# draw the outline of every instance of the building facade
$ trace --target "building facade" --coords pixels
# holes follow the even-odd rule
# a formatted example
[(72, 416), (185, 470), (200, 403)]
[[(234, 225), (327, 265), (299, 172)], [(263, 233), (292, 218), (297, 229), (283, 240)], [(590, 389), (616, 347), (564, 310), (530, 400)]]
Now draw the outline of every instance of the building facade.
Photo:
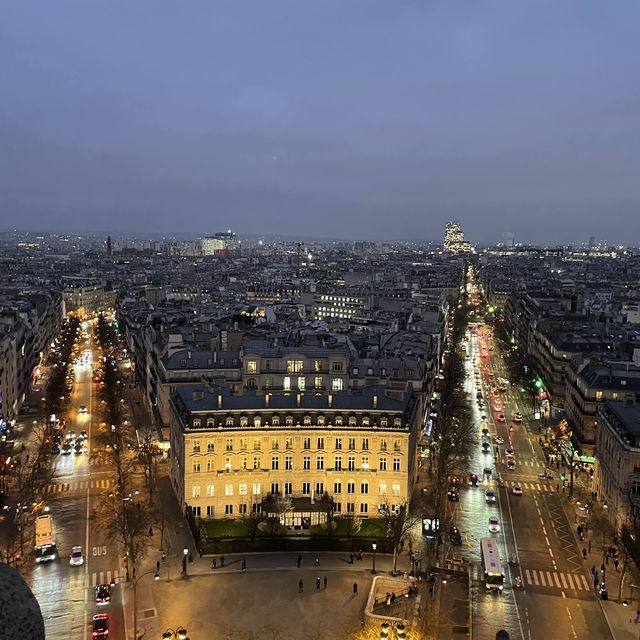
[[(233, 396), (225, 387), (194, 386), (178, 388), (172, 399), (171, 439), (172, 483), (181, 507), (191, 509), (197, 518), (233, 518), (260, 511), (264, 500), (274, 496), (292, 500), (301, 499), (312, 505), (326, 493), (333, 497), (336, 515), (349, 515), (360, 518), (375, 517), (386, 509), (396, 509), (410, 499), (415, 473), (415, 456), (418, 412), (414, 394), (409, 390), (394, 397), (388, 397), (382, 387), (365, 388), (357, 395), (346, 392), (317, 395), (297, 393)], [(302, 515), (294, 509), (288, 515), (287, 525), (300, 527)]]

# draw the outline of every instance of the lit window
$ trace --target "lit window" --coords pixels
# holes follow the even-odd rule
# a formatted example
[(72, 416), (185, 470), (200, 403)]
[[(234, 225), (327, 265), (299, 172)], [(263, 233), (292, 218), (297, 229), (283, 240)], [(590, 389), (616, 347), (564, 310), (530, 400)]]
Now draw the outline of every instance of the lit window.
[(335, 391), (341, 391), (343, 388), (343, 380), (340, 378), (336, 378), (332, 379), (332, 390)]
[(257, 371), (257, 362), (255, 361), (248, 361), (247, 364), (247, 372), (250, 373), (256, 373)]

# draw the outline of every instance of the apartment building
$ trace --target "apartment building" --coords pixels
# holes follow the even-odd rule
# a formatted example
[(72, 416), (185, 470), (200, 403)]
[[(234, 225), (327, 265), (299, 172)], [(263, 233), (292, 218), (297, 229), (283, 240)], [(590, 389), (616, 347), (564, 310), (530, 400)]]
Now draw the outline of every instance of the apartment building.
[(362, 518), (375, 517), (384, 509), (394, 509), (408, 501), (414, 483), (417, 422), (416, 400), (412, 390), (388, 396), (383, 387), (369, 387), (356, 393), (348, 392), (232, 395), (224, 386), (194, 386), (177, 388), (171, 402), (171, 479), (182, 509), (191, 508), (197, 518), (234, 518), (259, 510), (267, 496), (280, 496), (292, 502), (284, 523), (288, 526), (301, 526), (316, 501), (326, 493), (333, 497), (336, 513)]
[(640, 501), (640, 404), (631, 396), (622, 401), (609, 401), (598, 408), (598, 426), (596, 430), (596, 453), (597, 457), (594, 478), (594, 488), (600, 500), (607, 504), (611, 519), (618, 531), (632, 516), (633, 508), (637, 509)]

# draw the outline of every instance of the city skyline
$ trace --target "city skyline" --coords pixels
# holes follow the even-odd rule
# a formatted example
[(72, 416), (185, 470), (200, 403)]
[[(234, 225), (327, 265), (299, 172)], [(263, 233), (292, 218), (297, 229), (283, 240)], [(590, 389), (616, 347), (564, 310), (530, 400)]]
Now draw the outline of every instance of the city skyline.
[[(192, 3), (189, 13), (143, 3), (123, 14), (101, 8), (33, 2), (4, 8), (0, 54), (9, 62), (2, 88), (0, 203), (4, 228), (134, 234), (149, 228), (166, 235), (179, 231), (201, 233), (230, 227), (251, 233), (380, 240), (411, 238), (439, 241), (446, 220), (460, 220), (471, 243), (495, 243), (510, 232), (519, 241), (540, 244), (572, 242), (576, 231), (615, 243), (637, 244), (640, 233), (635, 168), (640, 160), (634, 109), (639, 93), (628, 79), (637, 76), (636, 4), (592, 8), (576, 2), (532, 8), (501, 3), (473, 11), (444, 7), (324, 4), (311, 9), (290, 3), (244, 7)], [(153, 29), (146, 18), (153, 7)]]

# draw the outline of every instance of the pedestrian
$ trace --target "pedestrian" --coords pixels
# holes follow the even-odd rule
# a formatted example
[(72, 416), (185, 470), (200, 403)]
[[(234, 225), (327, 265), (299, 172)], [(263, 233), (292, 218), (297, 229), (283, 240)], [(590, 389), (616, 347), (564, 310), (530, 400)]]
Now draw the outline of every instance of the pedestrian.
[(636, 622), (640, 622), (640, 606), (639, 606), (636, 613)]
[(164, 553), (162, 553), (162, 562), (164, 563), (166, 560), (166, 554)]
[(299, 581), (298, 587), (299, 585), (299, 593), (303, 593), (303, 581), (301, 578)]
[(356, 582), (354, 582), (353, 587), (353, 593), (355, 596), (358, 592), (358, 586)]
[(326, 575), (324, 577), (323, 584), (325, 591), (327, 588), (328, 579)]
[(224, 566), (224, 557), (223, 554), (220, 558), (220, 565), (222, 569)]
[(242, 571), (246, 571), (246, 559), (243, 559), (241, 565)]
[(596, 575), (596, 570), (595, 565), (592, 565), (591, 572), (593, 577), (594, 576)]
[(300, 568), (302, 560), (302, 556), (300, 553), (297, 558), (297, 567)]
[(156, 563), (156, 572), (159, 572), (160, 570), (160, 563), (159, 559)]
[(619, 561), (618, 559), (614, 559), (614, 566), (616, 571), (618, 571)]
[(558, 493), (560, 489), (560, 487), (559, 482), (556, 487), (556, 492)]
[(189, 563), (193, 563), (194, 560), (193, 553), (194, 552), (190, 552), (189, 555), (189, 560), (188, 558)]
[(213, 570), (215, 570), (217, 566), (217, 563), (215, 558), (212, 559), (211, 568)]
[(601, 566), (600, 570), (603, 575), (605, 572), (605, 564), (603, 564), (605, 563), (601, 564)]
[(585, 548), (584, 547), (582, 551), (583, 557), (586, 561), (587, 555), (587, 549)]
[(349, 563), (352, 564), (353, 564), (354, 560), (354, 555), (355, 554), (351, 553), (349, 555)]
[(316, 589), (319, 590), (320, 588), (321, 580), (319, 576), (316, 579)]
[(588, 551), (590, 554), (591, 550), (591, 539), (589, 539), (588, 544)]
[(150, 525), (148, 532), (148, 534), (150, 537), (153, 536), (153, 530), (151, 526)]
[(401, 552), (404, 548), (405, 542), (404, 538), (400, 540), (400, 546)]
[(314, 564), (315, 566), (319, 566), (320, 562), (319, 557), (320, 556), (316, 555)]

